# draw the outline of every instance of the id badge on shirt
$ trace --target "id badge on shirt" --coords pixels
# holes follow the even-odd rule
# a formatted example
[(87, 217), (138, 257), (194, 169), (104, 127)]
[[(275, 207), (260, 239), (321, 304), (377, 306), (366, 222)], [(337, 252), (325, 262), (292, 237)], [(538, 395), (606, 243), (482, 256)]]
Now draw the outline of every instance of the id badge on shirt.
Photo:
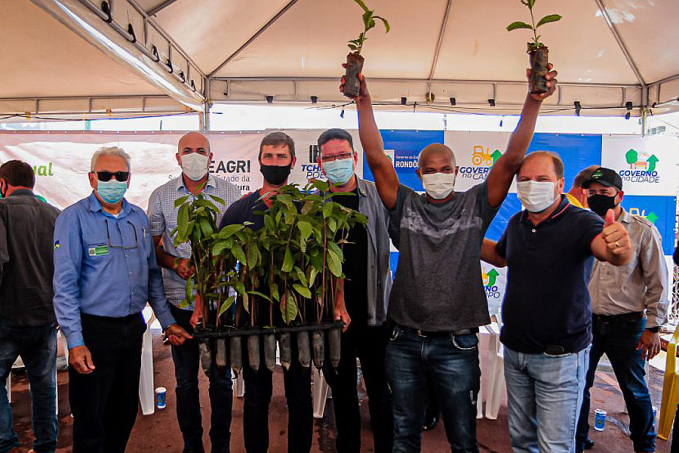
[(108, 245), (92, 245), (94, 246), (89, 246), (88, 251), (89, 256), (101, 256), (108, 255), (109, 253), (109, 249)]

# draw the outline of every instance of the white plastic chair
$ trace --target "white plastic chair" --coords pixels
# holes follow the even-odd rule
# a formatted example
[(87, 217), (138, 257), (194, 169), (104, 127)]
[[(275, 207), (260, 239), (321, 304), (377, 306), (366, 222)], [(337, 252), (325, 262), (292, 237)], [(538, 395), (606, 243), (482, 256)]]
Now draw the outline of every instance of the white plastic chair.
[(490, 333), (489, 343), (488, 358), (489, 363), (488, 370), (488, 392), (486, 404), (486, 418), (492, 420), (496, 420), (500, 405), (505, 393), (506, 386), (504, 372), (504, 350), (500, 341), (501, 315), (496, 313), (497, 322), (486, 326)]

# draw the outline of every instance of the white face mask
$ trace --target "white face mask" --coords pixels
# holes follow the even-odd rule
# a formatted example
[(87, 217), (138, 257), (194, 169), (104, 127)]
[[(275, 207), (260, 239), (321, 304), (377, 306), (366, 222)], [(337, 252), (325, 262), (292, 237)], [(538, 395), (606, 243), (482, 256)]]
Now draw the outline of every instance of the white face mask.
[(422, 175), (422, 180), (425, 191), (431, 198), (439, 200), (447, 197), (453, 190), (456, 177), (456, 173), (434, 173), (432, 174), (428, 174)]
[(534, 213), (538, 213), (543, 211), (549, 207), (556, 200), (555, 192), (556, 182), (521, 181), (517, 183), (517, 187), (518, 197), (521, 202), (528, 211)]
[(208, 173), (208, 156), (203, 155), (193, 152), (195, 153), (186, 154), (181, 156), (181, 167), (184, 174), (190, 179), (194, 181), (199, 181)]

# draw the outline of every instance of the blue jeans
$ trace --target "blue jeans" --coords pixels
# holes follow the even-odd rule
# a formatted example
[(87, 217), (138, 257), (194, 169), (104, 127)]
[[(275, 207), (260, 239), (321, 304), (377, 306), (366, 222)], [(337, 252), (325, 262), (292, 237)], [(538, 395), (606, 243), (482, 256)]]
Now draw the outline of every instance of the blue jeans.
[[(182, 346), (172, 346), (172, 355), (175, 367), (177, 419), (183, 436), (184, 444), (184, 450), (203, 451), (203, 432), (201, 410), (199, 395), (198, 378), (200, 360), (198, 340), (187, 340)], [(230, 431), (233, 395), (230, 367), (226, 371), (226, 375), (222, 376), (217, 367), (214, 363), (207, 375), (209, 379), (209, 392), (211, 408), (211, 422), (210, 435), (213, 453), (228, 453), (230, 449)], [(178, 324), (189, 332), (194, 332), (189, 322), (192, 312), (171, 306), (171, 311)]]
[(33, 432), (36, 438), (32, 448), (38, 453), (53, 453), (57, 446), (58, 424), (56, 412), (56, 361), (57, 353), (56, 328), (53, 324), (34, 327), (19, 327), (0, 317), (0, 453), (4, 453), (19, 445), (18, 437), (13, 428), (12, 410), (9, 404), (5, 384), (6, 380), (17, 357), (21, 356), (27, 371), (31, 391)]
[(593, 321), (593, 340), (581, 413), (577, 431), (578, 451), (582, 451), (589, 432), (590, 390), (594, 382), (596, 369), (601, 356), (605, 353), (610, 361), (619, 384), (629, 413), (631, 438), (636, 452), (653, 452), (656, 434), (653, 424), (652, 404), (645, 378), (644, 360), (641, 359), (641, 351), (637, 351), (636, 347), (645, 328), (645, 318), (637, 321), (615, 324)]
[(480, 372), (478, 356), (478, 337), (474, 334), (461, 335), (443, 334), (426, 337), (416, 335), (412, 330), (394, 326), (386, 354), (387, 377), (393, 393), (392, 405), (394, 420), (394, 453), (419, 452), (421, 448), (421, 436), (427, 404), (427, 381), (432, 382), (440, 405), (447, 437), (452, 453), (479, 452), (476, 437), (476, 411), (477, 397), (480, 385)]
[(581, 406), (589, 355), (589, 347), (577, 353), (557, 355), (520, 353), (504, 347), (504, 368), (508, 399), (508, 416), (511, 445), (515, 453), (570, 453), (575, 451), (575, 440), (576, 426)]

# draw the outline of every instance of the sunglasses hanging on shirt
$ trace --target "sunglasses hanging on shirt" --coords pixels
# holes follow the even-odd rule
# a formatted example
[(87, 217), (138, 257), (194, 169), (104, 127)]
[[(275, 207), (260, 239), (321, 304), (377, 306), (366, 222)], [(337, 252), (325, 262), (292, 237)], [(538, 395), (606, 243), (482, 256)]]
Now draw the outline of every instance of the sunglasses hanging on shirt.
[(129, 176), (129, 172), (125, 171), (112, 172), (106, 171), (100, 171), (96, 173), (99, 181), (107, 182), (111, 180), (114, 175), (116, 180), (122, 182), (127, 181)]

